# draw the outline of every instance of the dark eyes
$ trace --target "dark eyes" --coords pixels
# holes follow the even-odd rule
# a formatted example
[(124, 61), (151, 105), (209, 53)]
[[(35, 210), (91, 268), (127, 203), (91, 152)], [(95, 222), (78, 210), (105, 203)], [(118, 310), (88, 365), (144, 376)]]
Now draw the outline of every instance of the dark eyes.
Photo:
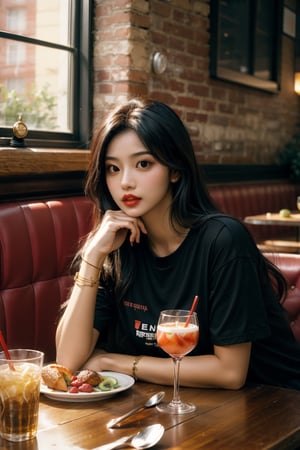
[[(137, 168), (145, 169), (151, 166), (152, 163), (151, 162), (146, 160), (141, 160), (143, 161), (139, 161), (136, 165)], [(120, 171), (119, 167), (115, 165), (111, 164), (108, 164), (106, 167), (106, 171), (109, 173), (116, 173)]]
[(150, 166), (151, 164), (149, 161), (145, 160), (141, 161), (140, 161), (137, 166), (142, 168), (146, 168)]
[(106, 167), (106, 171), (110, 173), (115, 173), (119, 171), (119, 168), (115, 165), (107, 165)]

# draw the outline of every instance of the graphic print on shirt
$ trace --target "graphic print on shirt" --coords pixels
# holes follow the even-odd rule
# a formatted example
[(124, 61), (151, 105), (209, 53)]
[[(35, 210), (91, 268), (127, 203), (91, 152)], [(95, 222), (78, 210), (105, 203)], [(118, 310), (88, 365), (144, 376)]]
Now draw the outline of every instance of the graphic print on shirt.
[[(139, 319), (133, 318), (133, 325), (135, 333), (136, 338), (141, 339), (146, 346), (157, 346), (156, 337), (156, 332), (157, 324), (149, 323), (148, 324), (147, 319), (144, 321)], [(142, 311), (146, 313), (146, 317), (149, 318), (149, 310), (147, 305), (134, 302), (125, 299), (123, 303), (125, 307), (135, 311)]]
[(135, 320), (134, 322), (134, 326), (136, 334), (136, 338), (137, 337), (144, 340), (145, 341), (145, 345), (150, 346), (157, 345), (156, 342), (156, 325), (145, 323), (139, 320)]

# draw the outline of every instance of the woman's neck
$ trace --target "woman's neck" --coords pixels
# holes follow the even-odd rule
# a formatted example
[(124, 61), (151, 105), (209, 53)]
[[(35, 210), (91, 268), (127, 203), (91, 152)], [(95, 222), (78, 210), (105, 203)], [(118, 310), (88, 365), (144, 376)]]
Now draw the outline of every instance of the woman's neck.
[(178, 226), (174, 228), (171, 223), (165, 224), (158, 222), (157, 224), (150, 226), (146, 225), (148, 233), (147, 235), (150, 247), (153, 252), (156, 256), (162, 257), (167, 256), (173, 253), (179, 247), (186, 237), (190, 229)]

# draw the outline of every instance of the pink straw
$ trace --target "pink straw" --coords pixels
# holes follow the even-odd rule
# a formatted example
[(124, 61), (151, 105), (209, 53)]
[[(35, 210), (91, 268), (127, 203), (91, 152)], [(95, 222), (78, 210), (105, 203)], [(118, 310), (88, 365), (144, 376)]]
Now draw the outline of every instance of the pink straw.
[(190, 323), (191, 317), (197, 306), (199, 299), (200, 298), (196, 295), (195, 295), (191, 308), (189, 312), (189, 314), (184, 326), (184, 327), (188, 327), (189, 323)]
[(5, 356), (8, 361), (9, 367), (11, 370), (15, 370), (13, 363), (9, 362), (11, 359), (6, 343), (3, 335), (1, 329), (0, 332), (0, 342), (2, 347), (4, 351)]

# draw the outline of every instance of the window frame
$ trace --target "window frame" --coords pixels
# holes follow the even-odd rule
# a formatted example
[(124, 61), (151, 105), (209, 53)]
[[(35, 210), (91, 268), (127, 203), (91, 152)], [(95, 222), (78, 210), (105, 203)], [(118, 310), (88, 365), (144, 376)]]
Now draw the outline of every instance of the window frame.
[[(280, 90), (280, 74), (281, 52), (282, 21), (283, 19), (283, 0), (274, 0), (276, 11), (275, 17), (276, 23), (273, 37), (275, 42), (274, 46), (275, 50), (272, 59), (272, 71), (273, 75), (271, 80), (266, 80), (259, 78), (253, 74), (245, 73), (232, 69), (222, 67), (219, 60), (219, 47), (218, 43), (221, 39), (220, 32), (220, 6), (221, 0), (211, 0), (211, 17), (210, 21), (211, 25), (210, 74), (211, 78), (226, 81), (271, 93), (278, 93)], [(250, 27), (249, 38), (249, 42), (254, 43), (256, 38), (255, 27)], [(252, 13), (255, 13), (256, 9), (257, 0), (249, 2)], [(254, 52), (250, 52), (251, 56), (250, 67), (255, 67), (255, 57)], [(248, 22), (251, 21), (249, 13)]]
[[(90, 135), (92, 128), (92, 101), (93, 95), (92, 90), (93, 86), (92, 81), (92, 32), (93, 0), (74, 0), (75, 8), (73, 21), (74, 19), (74, 46), (70, 47), (8, 32), (0, 31), (0, 38), (7, 38), (15, 41), (33, 44), (37, 44), (56, 49), (67, 49), (75, 54), (74, 61), (74, 79), (71, 81), (73, 94), (73, 133), (33, 130), (29, 130), (26, 140), (26, 147), (49, 148), (79, 148), (84, 149), (88, 148)], [(0, 148), (9, 146), (12, 135), (13, 123), (11, 128), (0, 124)]]

